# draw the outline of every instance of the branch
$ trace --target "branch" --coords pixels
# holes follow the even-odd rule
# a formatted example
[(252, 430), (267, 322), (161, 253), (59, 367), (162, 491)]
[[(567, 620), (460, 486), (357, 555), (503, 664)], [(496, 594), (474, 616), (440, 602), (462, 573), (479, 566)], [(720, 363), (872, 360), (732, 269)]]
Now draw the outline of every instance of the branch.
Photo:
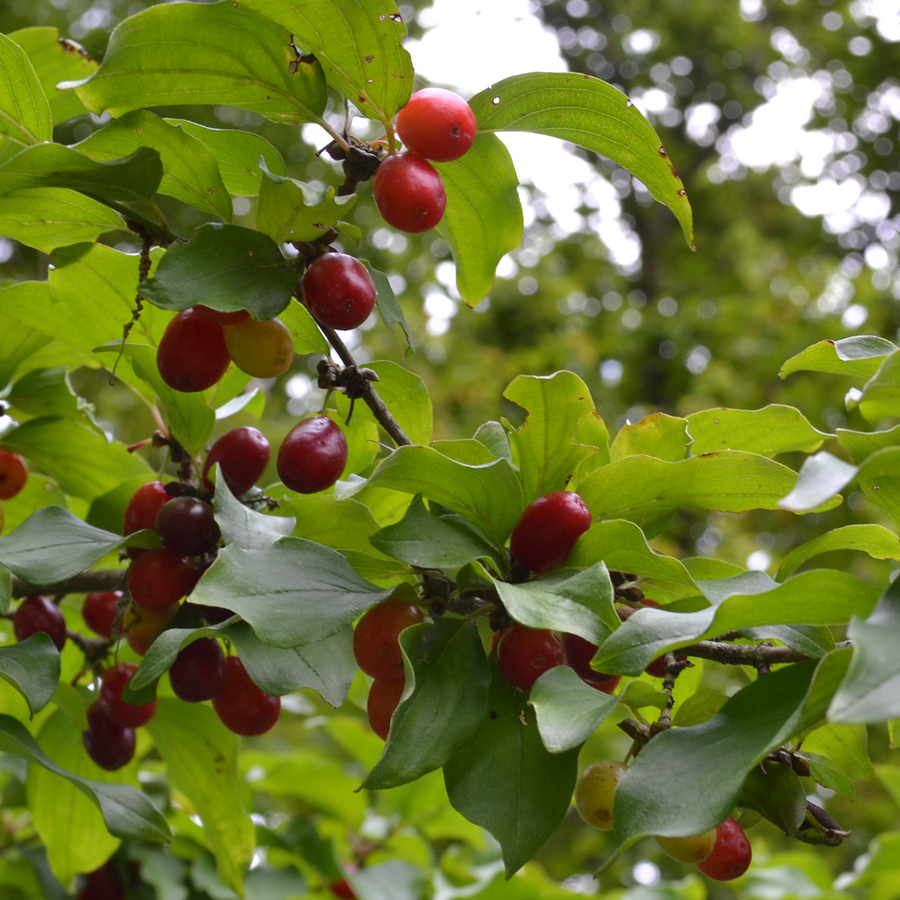
[(125, 581), (127, 570), (121, 569), (85, 571), (61, 582), (49, 584), (34, 584), (26, 582), (16, 577), (12, 578), (12, 597), (19, 599), (32, 595), (41, 594), (55, 596), (70, 593), (86, 593), (94, 591), (111, 591), (121, 589)]
[(716, 641), (700, 641), (695, 644), (677, 649), (679, 655), (702, 658), (728, 665), (748, 665), (753, 666), (800, 662), (808, 660), (809, 656), (785, 646), (775, 646), (766, 644), (752, 645), (729, 644)]

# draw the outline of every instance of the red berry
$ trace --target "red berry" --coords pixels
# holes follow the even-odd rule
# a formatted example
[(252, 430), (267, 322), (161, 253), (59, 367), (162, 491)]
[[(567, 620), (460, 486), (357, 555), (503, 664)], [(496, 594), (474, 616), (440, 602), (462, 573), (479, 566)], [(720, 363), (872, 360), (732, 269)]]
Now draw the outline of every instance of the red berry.
[(281, 706), (280, 698), (265, 693), (251, 680), (239, 658), (235, 656), (226, 657), (227, 674), (224, 686), (212, 699), (213, 706), (220, 719), (229, 730), (243, 736), (255, 736), (268, 732), (277, 722)]
[(229, 324), (233, 324), (245, 320), (250, 316), (248, 310), (239, 310), (232, 312), (221, 312), (200, 304), (195, 304), (194, 311), (213, 322), (223, 326)]
[(280, 446), (277, 461), (277, 469), (279, 477), (286, 487), (299, 493), (309, 494), (324, 490), (334, 485), (342, 473), (347, 461), (348, 453), (347, 441), (340, 427), (328, 417), (319, 415), (303, 420), (293, 427)]
[(347, 881), (343, 878), (330, 883), (329, 888), (333, 895), (341, 900), (356, 900), (357, 896)]
[(399, 635), (403, 630), (424, 620), (424, 615), (416, 606), (399, 600), (389, 600), (368, 610), (360, 619), (354, 632), (353, 645), (355, 659), (361, 670), (375, 679), (403, 679), (402, 655), (399, 643)]
[(367, 714), (369, 723), (374, 733), (383, 740), (387, 739), (393, 714), (399, 704), (405, 685), (404, 677), (387, 679), (375, 679), (370, 688), (367, 703)]
[(399, 113), (397, 119), (397, 131), (407, 149), (429, 160), (440, 161), (450, 161), (458, 159), (468, 151), (473, 143), (477, 127), (475, 115), (467, 102), (453, 92), (438, 88), (426, 88), (413, 94), (406, 106)]
[[(577, 635), (565, 632), (562, 636), (562, 644), (567, 664), (578, 674), (581, 679), (594, 688), (610, 693), (618, 683), (619, 677), (592, 669), (590, 663), (597, 651), (598, 646)], [(607, 691), (607, 685), (612, 681), (612, 685)]]
[(196, 584), (198, 573), (190, 560), (170, 548), (162, 547), (148, 552), (132, 562), (127, 575), (127, 584), (133, 602), (140, 607), (150, 610), (161, 610), (170, 606), (188, 594)]
[[(162, 506), (173, 498), (165, 491), (165, 485), (159, 481), (153, 481), (143, 485), (137, 489), (130, 499), (125, 509), (123, 525), (123, 535), (127, 536), (141, 530), (154, 529), (157, 515)], [(138, 548), (128, 550), (133, 559), (143, 554), (145, 550)]]
[(171, 499), (160, 509), (156, 519), (155, 528), (164, 546), (181, 556), (201, 556), (213, 550), (222, 536), (212, 508), (209, 504), (195, 497), (184, 496)]
[(107, 717), (96, 701), (87, 711), (88, 729), (82, 733), (83, 744), (92, 760), (103, 769), (113, 771), (125, 766), (133, 757), (135, 750), (135, 733), (133, 728), (120, 726)]
[(591, 523), (591, 514), (587, 506), (576, 493), (568, 491), (557, 491), (535, 499), (524, 511), (510, 538), (510, 549), (514, 558), (532, 572), (541, 573), (561, 563), (566, 559), (579, 536), (587, 531)]
[(125, 888), (118, 868), (111, 860), (101, 867), (85, 876), (85, 881), (75, 900), (125, 900)]
[(0, 500), (12, 499), (22, 490), (27, 481), (28, 473), (23, 458), (18, 454), (0, 448)]
[(122, 696), (125, 686), (137, 670), (137, 666), (131, 663), (120, 663), (107, 670), (103, 675), (97, 704), (105, 715), (116, 724), (124, 727), (135, 728), (146, 724), (155, 714), (157, 707), (156, 701), (140, 704), (133, 704), (124, 700)]
[(227, 673), (226, 659), (218, 642), (211, 638), (200, 638), (181, 650), (177, 656), (169, 671), (170, 684), (176, 696), (187, 702), (199, 702), (211, 699), (216, 696), (225, 684)]
[(58, 650), (62, 651), (66, 638), (66, 626), (64, 617), (58, 606), (48, 598), (41, 595), (33, 595), (25, 598), (17, 609), (13, 617), (13, 623), (14, 633), (17, 641), (23, 641), (34, 634), (40, 632), (47, 634), (56, 646)]
[(697, 864), (698, 869), (709, 878), (720, 881), (732, 880), (743, 874), (749, 867), (752, 855), (752, 848), (741, 825), (733, 817), (729, 817), (716, 828), (716, 839), (713, 848), (705, 859)]
[(180, 608), (177, 602), (160, 610), (141, 608), (131, 603), (126, 611), (122, 625), (122, 629), (129, 647), (139, 656), (144, 656), (150, 646), (164, 629)]
[(380, 164), (373, 179), (372, 192), (377, 208), (386, 222), (401, 231), (409, 233), (420, 233), (435, 227), (443, 216), (447, 200), (443, 182), (439, 174), (427, 160), (413, 153), (403, 153), (388, 157)]
[(328, 327), (340, 330), (346, 330), (358, 327), (367, 319), (376, 302), (376, 288), (373, 280), (363, 264), (351, 256), (341, 253), (328, 253), (314, 260), (307, 268), (302, 281), (303, 296), (307, 306), (315, 318)]
[[(82, 616), (87, 626), (96, 634), (107, 639), (111, 638), (113, 625), (115, 618), (117, 602), (122, 595), (122, 591), (99, 591), (87, 593), (82, 608)], [(121, 624), (119, 630), (121, 635)]]
[(498, 645), (498, 661), (502, 674), (514, 686), (523, 690), (529, 690), (541, 674), (556, 666), (565, 664), (566, 660), (561, 641), (554, 632), (541, 629), (531, 629), (519, 624), (514, 624), (503, 634)]
[(159, 372), (166, 384), (172, 389), (183, 392), (197, 392), (207, 389), (219, 381), (231, 361), (225, 343), (222, 326), (191, 308), (178, 313), (169, 323), (157, 348), (157, 364)]
[(207, 473), (214, 464), (218, 463), (225, 481), (232, 493), (239, 497), (251, 489), (262, 475), (269, 461), (271, 452), (268, 440), (258, 429), (246, 425), (232, 429), (224, 434), (215, 442), (207, 455), (203, 469), (204, 486), (211, 492), (215, 487), (207, 478)]

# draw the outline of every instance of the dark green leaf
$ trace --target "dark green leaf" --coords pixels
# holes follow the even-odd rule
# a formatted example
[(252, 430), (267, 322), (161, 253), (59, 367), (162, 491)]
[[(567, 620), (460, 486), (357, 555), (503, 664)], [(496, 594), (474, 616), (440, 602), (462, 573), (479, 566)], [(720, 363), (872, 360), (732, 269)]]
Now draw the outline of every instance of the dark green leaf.
[(543, 745), (534, 714), (521, 694), (504, 679), (495, 665), (488, 700), (488, 712), (477, 732), (444, 766), (445, 781), (451, 804), (469, 820), (487, 829), (501, 845), (506, 873), (510, 876), (530, 860), (556, 828), (568, 809), (577, 774), (577, 750), (571, 750), (556, 754), (549, 753)]
[(443, 180), (447, 196), (447, 207), (437, 229), (450, 245), (456, 266), (457, 287), (462, 298), (471, 306), (477, 305), (489, 293), (500, 258), (520, 245), (523, 232), (523, 216), (517, 190), (519, 182), (512, 160), (505, 145), (494, 135), (478, 133), (472, 146), (462, 158), (452, 162), (434, 164)]
[(687, 416), (689, 433), (693, 441), (691, 452), (695, 456), (712, 451), (726, 449), (744, 450), (769, 457), (785, 452), (802, 451), (808, 453), (817, 450), (828, 435), (814, 428), (798, 410), (788, 406), (773, 404), (758, 410), (741, 410), (722, 408), (706, 410)]
[(868, 753), (866, 725), (860, 724), (853, 725), (841, 724), (826, 724), (816, 729), (804, 738), (802, 749), (804, 753), (819, 754), (832, 762), (838, 770), (850, 777), (870, 780), (876, 775)]
[(531, 73), (504, 79), (472, 98), (471, 105), (477, 117), (479, 131), (529, 131), (560, 138), (601, 154), (620, 164), (644, 183), (653, 197), (671, 209), (680, 222), (687, 243), (693, 248), (692, 214), (681, 180), (664, 151), (660, 139), (650, 124), (627, 97), (611, 85), (590, 76), (573, 73)]
[(861, 551), (876, 559), (900, 559), (900, 540), (897, 535), (880, 525), (872, 524), (860, 524), (840, 527), (826, 533), (790, 551), (783, 559), (776, 574), (776, 579), (780, 581), (789, 576), (804, 563), (815, 556), (837, 550), (850, 550)]
[(400, 639), (408, 667), (406, 693), (411, 692), (394, 713), (384, 754), (364, 783), (364, 788), (383, 789), (407, 783), (441, 766), (472, 737), (485, 717), (491, 671), (474, 621), (443, 618), (433, 624), (421, 624), (405, 630)]
[(836, 429), (836, 433), (839, 444), (849, 455), (854, 463), (858, 465), (872, 453), (881, 448), (900, 444), (900, 424), (887, 430), (871, 432), (861, 432), (844, 429)]
[(807, 348), (788, 360), (782, 367), (779, 373), (782, 379), (798, 371), (824, 372), (857, 377), (870, 377), (877, 371), (882, 359), (897, 349), (895, 345), (882, 337), (874, 336), (855, 336), (835, 341), (831, 340), (821, 341)]
[(370, 267), (369, 271), (376, 286), (377, 296), (377, 309), (382, 321), (391, 332), (395, 331), (395, 325), (399, 324), (405, 336), (407, 348), (410, 353), (415, 353), (415, 345), (401, 306), (391, 287), (388, 277), (383, 273)]
[(23, 49), (12, 38), (0, 34), (0, 134), (18, 145), (29, 146), (52, 140), (52, 124), (50, 107), (34, 67)]
[(626, 423), (617, 434), (610, 448), (610, 455), (612, 462), (630, 455), (642, 454), (672, 462), (677, 462), (686, 458), (691, 440), (687, 430), (687, 420), (657, 413), (646, 417), (636, 424)]
[(878, 369), (863, 388), (862, 397), (858, 400), (859, 410), (868, 422), (875, 423), (884, 418), (900, 415), (900, 353), (894, 351), (884, 359)]
[(887, 512), (896, 522), (900, 521), (900, 475), (897, 468), (900, 463), (900, 447), (894, 446), (884, 448), (875, 452), (860, 465), (857, 475), (858, 485), (869, 501)]
[(0, 676), (22, 694), (28, 705), (31, 716), (39, 711), (53, 698), (60, 676), (60, 655), (53, 642), (46, 633), (38, 632), (25, 640), (9, 646), (0, 647)]
[(180, 3), (154, 6), (124, 20), (112, 33), (100, 71), (85, 81), (65, 84), (75, 87), (80, 98), (93, 113), (109, 112), (114, 118), (143, 107), (213, 103), (251, 110), (271, 119), (291, 123), (320, 121), (326, 104), (326, 84), (320, 64), (306, 61), (291, 72), (291, 64), (295, 59), (291, 33), (271, 19), (247, 8), (247, 4), (220, 3), (208, 4)]
[(827, 626), (796, 625), (769, 625), (752, 628), (741, 629), (742, 636), (757, 640), (776, 640), (791, 648), (812, 658), (820, 658), (835, 649), (835, 639)]
[(798, 776), (789, 767), (773, 762), (766, 762), (750, 770), (746, 778), (737, 802), (739, 806), (755, 810), (788, 835), (796, 837), (800, 826), (804, 821), (806, 814), (806, 792)]
[(349, 214), (356, 199), (356, 194), (336, 197), (334, 187), (329, 187), (323, 192), (295, 180), (265, 172), (259, 192), (256, 223), (258, 229), (279, 243), (299, 241), (317, 241), (341, 218)]
[(292, 517), (265, 515), (242, 504), (231, 492), (224, 480), (220, 467), (216, 466), (215, 484), (216, 490), (213, 499), (213, 505), (224, 543), (229, 544), (233, 543), (245, 550), (263, 550), (278, 540), (291, 534), (296, 524), (296, 519)]

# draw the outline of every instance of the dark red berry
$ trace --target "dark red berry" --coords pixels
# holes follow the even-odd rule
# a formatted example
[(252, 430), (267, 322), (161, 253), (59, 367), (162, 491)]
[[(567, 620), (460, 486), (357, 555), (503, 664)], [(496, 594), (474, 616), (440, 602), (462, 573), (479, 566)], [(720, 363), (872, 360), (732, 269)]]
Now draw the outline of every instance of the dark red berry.
[(497, 650), (499, 666), (504, 677), (514, 686), (523, 690), (529, 690), (541, 674), (556, 666), (565, 664), (565, 656), (560, 639), (554, 632), (542, 629), (532, 629), (519, 624), (514, 624), (502, 635)]
[[(594, 687), (608, 693), (618, 684), (619, 677), (591, 669), (590, 663), (597, 651), (598, 646), (579, 636), (571, 633), (563, 633), (562, 642), (566, 662), (579, 676), (582, 680)], [(606, 685), (612, 681), (612, 687), (606, 691)]]
[(424, 620), (424, 616), (417, 606), (398, 600), (389, 600), (368, 610), (360, 619), (354, 632), (353, 645), (355, 659), (361, 670), (375, 679), (403, 679), (402, 655), (399, 643), (399, 635), (403, 630)]
[(12, 499), (23, 489), (27, 481), (28, 473), (23, 459), (19, 454), (0, 448), (0, 500)]
[(246, 425), (229, 430), (215, 442), (207, 455), (203, 469), (204, 486), (211, 492), (215, 487), (207, 478), (207, 474), (214, 464), (218, 464), (227, 485), (235, 496), (241, 497), (254, 486), (263, 473), (270, 459), (270, 446), (268, 440), (258, 429)]
[(450, 161), (458, 159), (468, 151), (473, 143), (477, 127), (475, 115), (467, 102), (453, 92), (438, 88), (426, 88), (413, 94), (405, 107), (400, 110), (397, 119), (397, 132), (407, 149), (429, 160), (440, 161)]
[(697, 864), (697, 868), (708, 877), (720, 881), (728, 881), (739, 877), (748, 869), (752, 856), (752, 848), (741, 825), (733, 817), (729, 817), (717, 827), (715, 844), (707, 857)]
[(409, 233), (420, 233), (435, 227), (443, 216), (447, 201), (446, 194), (441, 176), (427, 160), (413, 153), (403, 153), (388, 157), (380, 164), (373, 179), (372, 192), (377, 208), (386, 222), (401, 231)]
[(280, 698), (265, 693), (251, 680), (239, 658), (235, 656), (226, 657), (227, 674), (224, 686), (212, 699), (213, 706), (220, 719), (229, 730), (243, 736), (256, 736), (268, 732), (278, 720), (281, 706)]
[(15, 612), (13, 618), (14, 633), (17, 641), (23, 641), (34, 634), (40, 632), (47, 634), (59, 650), (63, 649), (66, 639), (66, 626), (64, 617), (58, 606), (47, 597), (40, 595), (32, 595), (24, 599)]
[[(122, 595), (122, 591), (97, 591), (86, 594), (82, 609), (82, 616), (87, 626), (96, 634), (107, 639), (111, 638), (116, 611), (117, 602)], [(121, 634), (121, 624), (119, 630)]]
[(383, 740), (387, 739), (393, 714), (399, 704), (405, 685), (404, 677), (388, 679), (375, 679), (370, 688), (367, 703), (367, 714), (369, 723), (374, 733)]
[(328, 253), (314, 260), (307, 268), (302, 281), (303, 296), (309, 310), (318, 321), (329, 327), (340, 330), (356, 329), (367, 319), (376, 302), (376, 286), (365, 266), (353, 257), (342, 253)]
[(169, 607), (188, 594), (196, 584), (198, 573), (190, 559), (182, 556), (171, 548), (163, 547), (149, 551), (133, 562), (128, 571), (127, 580), (128, 588), (133, 601), (138, 606), (150, 610), (161, 610)]
[(176, 696), (187, 702), (199, 702), (211, 699), (222, 689), (226, 681), (227, 671), (226, 659), (218, 642), (212, 638), (202, 637), (190, 644), (179, 652), (169, 671), (170, 684)]
[(123, 689), (137, 670), (137, 666), (131, 663), (121, 662), (107, 670), (103, 675), (97, 704), (107, 717), (120, 726), (134, 728), (144, 725), (154, 716), (157, 708), (157, 702), (153, 701), (139, 705), (130, 703), (123, 699)]
[[(167, 493), (164, 484), (158, 480), (143, 485), (137, 489), (130, 499), (125, 509), (123, 527), (123, 535), (127, 536), (141, 530), (154, 529), (157, 514), (164, 504), (171, 500), (172, 496)], [(144, 548), (128, 548), (128, 554), (133, 560), (147, 552)]]
[(299, 493), (309, 494), (324, 490), (334, 485), (342, 473), (347, 461), (348, 449), (346, 438), (338, 425), (326, 416), (314, 416), (298, 423), (288, 434), (280, 446), (277, 461), (277, 469), (279, 477), (286, 487)]
[(177, 314), (169, 323), (160, 341), (157, 351), (157, 364), (159, 372), (166, 384), (172, 389), (183, 392), (197, 392), (207, 389), (219, 381), (230, 363), (230, 359), (223, 334), (223, 326), (191, 308)]
[(568, 556), (578, 537), (589, 529), (591, 522), (591, 512), (576, 492), (556, 491), (536, 499), (524, 511), (510, 538), (510, 549), (514, 558), (533, 573), (541, 573), (563, 562)]
[(232, 312), (221, 312), (200, 304), (195, 304), (194, 311), (213, 322), (223, 326), (229, 324), (233, 324), (244, 320), (248, 318), (250, 314), (247, 310), (239, 310)]
[(106, 770), (113, 771), (123, 767), (133, 758), (135, 750), (135, 733), (133, 728), (120, 726), (108, 718), (96, 702), (87, 711), (88, 729), (82, 733), (83, 743), (88, 754), (97, 765)]
[(342, 878), (333, 882), (328, 886), (333, 895), (341, 900), (357, 900), (357, 896), (349, 884), (346, 879)]
[(164, 546), (182, 556), (201, 556), (213, 550), (222, 536), (212, 508), (209, 504), (195, 497), (184, 496), (174, 498), (161, 507), (156, 519), (155, 528)]
[(85, 876), (84, 883), (75, 900), (125, 900), (125, 889), (121, 875), (118, 868), (111, 860)]

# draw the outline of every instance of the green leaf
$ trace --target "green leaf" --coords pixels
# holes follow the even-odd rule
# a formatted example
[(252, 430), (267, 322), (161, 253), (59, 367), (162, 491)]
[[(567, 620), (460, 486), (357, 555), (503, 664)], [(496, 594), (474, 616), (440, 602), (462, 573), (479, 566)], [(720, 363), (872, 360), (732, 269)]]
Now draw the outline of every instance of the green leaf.
[[(428, 445), (432, 440), (433, 414), (431, 400), (425, 384), (418, 375), (391, 361), (375, 361), (366, 364), (366, 368), (372, 369), (379, 377), (377, 388), (379, 395), (403, 430), (414, 444)], [(359, 413), (371, 415), (367, 406)]]
[[(0, 391), (5, 390), (21, 367), (23, 374), (33, 367), (40, 368), (40, 359), (34, 359), (52, 343), (52, 339), (36, 330), (2, 316), (0, 327)], [(61, 348), (53, 348), (52, 353), (57, 351)]]
[(434, 163), (443, 180), (447, 196), (446, 210), (436, 230), (449, 242), (456, 267), (457, 287), (462, 298), (471, 306), (477, 305), (490, 290), (499, 261), (508, 252), (518, 247), (523, 234), (524, 222), (517, 190), (519, 182), (512, 160), (505, 145), (494, 135), (477, 133), (472, 146), (463, 157), (451, 163)]
[(660, 140), (654, 129), (627, 97), (611, 85), (590, 76), (573, 73), (530, 73), (505, 79), (476, 95), (470, 102), (477, 119), (479, 132), (528, 131), (556, 137), (601, 154), (623, 166), (642, 181), (655, 199), (670, 208), (679, 220), (688, 245), (693, 247), (693, 230), (691, 209), (680, 179), (664, 151)]
[(858, 465), (874, 452), (885, 447), (900, 445), (900, 424), (887, 430), (871, 432), (861, 432), (844, 429), (836, 429), (836, 435), (839, 444), (848, 454), (854, 463)]
[(296, 519), (292, 517), (266, 515), (256, 511), (243, 504), (232, 494), (225, 481), (220, 467), (216, 464), (215, 489), (213, 505), (224, 543), (229, 544), (233, 543), (245, 550), (259, 550), (267, 548), (278, 540), (291, 534), (296, 524)]
[(36, 26), (21, 29), (8, 34), (26, 53), (33, 66), (49, 104), (53, 123), (57, 124), (85, 113), (86, 109), (73, 91), (62, 91), (55, 89), (59, 81), (80, 79), (91, 75), (99, 66), (81, 47), (72, 41), (60, 37), (58, 28), (46, 26)]
[(655, 413), (634, 424), (626, 423), (617, 434), (610, 448), (611, 461), (616, 461), (627, 456), (642, 454), (673, 462), (683, 460), (687, 455), (691, 439), (687, 432), (687, 420), (659, 413)]
[(706, 721), (714, 716), (728, 700), (727, 696), (711, 691), (698, 691), (687, 698), (677, 706), (672, 725), (683, 727), (699, 724)]
[(14, 40), (5, 35), (0, 35), (0, 134), (16, 144), (23, 146), (33, 145), (52, 140), (52, 121), (49, 103), (33, 66), (25, 52)]
[(51, 760), (19, 721), (10, 716), (0, 714), (0, 751), (15, 755), (45, 767), (73, 783), (101, 809), (108, 831), (117, 837), (156, 842), (168, 842), (171, 838), (168, 826), (164, 818), (145, 794), (129, 785), (112, 783), (108, 784), (98, 780), (85, 778), (63, 769)]
[(900, 657), (896, 650), (900, 636), (900, 580), (895, 580), (887, 589), (868, 618), (862, 619), (855, 616), (850, 622), (847, 633), (853, 644), (853, 655), (846, 678), (835, 695), (827, 716), (831, 722), (850, 724), (882, 722), (900, 716)]
[(895, 417), (900, 414), (900, 354), (895, 350), (882, 361), (878, 369), (862, 389), (862, 395), (858, 402), (860, 412), (868, 422), (875, 423), (886, 417)]
[(849, 376), (869, 378), (877, 371), (882, 359), (897, 349), (895, 345), (882, 337), (874, 336), (855, 336), (835, 341), (829, 340), (821, 341), (807, 348), (789, 359), (782, 367), (779, 374), (782, 379), (798, 371), (824, 372)]
[(556, 828), (568, 809), (577, 774), (577, 749), (551, 755), (544, 747), (535, 719), (522, 694), (506, 681), (494, 663), (488, 703), (488, 712), (476, 733), (444, 766), (444, 777), (451, 804), (470, 821), (487, 829), (501, 845), (506, 872), (509, 877), (531, 859)]
[(408, 352), (415, 354), (415, 345), (401, 306), (391, 286), (388, 278), (385, 274), (369, 266), (369, 272), (376, 286), (377, 295), (376, 307), (383, 324), (394, 334), (395, 326), (399, 324), (405, 337)]
[(237, 613), (250, 624), (261, 640), (276, 647), (300, 647), (331, 636), (347, 626), (364, 610), (390, 596), (391, 590), (382, 590), (360, 578), (340, 554), (322, 545), (294, 538), (286, 538), (264, 549), (245, 551), (233, 544), (222, 550), (192, 594), (192, 601), (203, 605), (222, 606)]
[(368, 507), (352, 499), (337, 501), (333, 494), (323, 493), (308, 495), (289, 494), (285, 490), (285, 496), (279, 496), (280, 514), (292, 514), (297, 519), (292, 536), (315, 541), (338, 550), (355, 550), (372, 554), (372, 548), (368, 537), (380, 528)]
[(29, 708), (29, 714), (33, 715), (47, 705), (53, 697), (59, 682), (61, 666), (59, 653), (50, 637), (41, 631), (24, 640), (12, 645), (0, 647), (0, 677), (14, 687), (24, 698)]
[(860, 465), (856, 478), (858, 485), (869, 501), (887, 512), (896, 522), (900, 521), (900, 477), (897, 467), (900, 462), (900, 447), (894, 446), (884, 448), (873, 453)]
[(796, 408), (773, 404), (758, 410), (740, 410), (721, 408), (706, 410), (687, 416), (689, 433), (693, 441), (691, 452), (696, 456), (715, 450), (734, 449), (747, 451), (770, 457), (781, 453), (799, 451), (809, 453), (818, 449), (829, 435), (815, 429)]
[(802, 751), (815, 754), (819, 754), (832, 762), (839, 771), (850, 777), (864, 779), (873, 779), (875, 772), (867, 750), (867, 730), (865, 725), (827, 724), (816, 729), (804, 738)]
[(0, 538), (0, 561), (21, 579), (35, 585), (53, 584), (64, 580), (82, 571), (106, 555), (126, 545), (141, 546), (147, 542), (137, 536), (124, 537), (104, 531), (87, 524), (67, 510), (57, 506), (48, 506), (40, 509), (9, 534)]
[(228, 192), (235, 196), (255, 196), (259, 193), (263, 172), (260, 162), (262, 160), (268, 173), (285, 176), (284, 161), (276, 148), (260, 135), (250, 132), (227, 129), (209, 128), (187, 120), (166, 117), (167, 123), (181, 128), (184, 132), (200, 141), (210, 150), (217, 163), (222, 180)]
[(393, 0), (368, 0), (364, 4), (353, 0), (322, 0), (314, 5), (297, 0), (246, 0), (246, 5), (281, 23), (292, 33), (299, 52), (315, 55), (324, 69), (328, 82), (350, 100), (364, 116), (380, 120), (387, 127), (394, 116), (406, 103), (412, 91), (414, 74), (409, 54), (400, 44), (407, 30)]
[(367, 482), (369, 486), (385, 487), (412, 494), (421, 493), (427, 498), (449, 508), (474, 522), (492, 542), (502, 546), (517, 522), (524, 507), (520, 485), (515, 471), (505, 458), (480, 465), (467, 465), (458, 462), (430, 447), (416, 446), (405, 446), (399, 448), (381, 462)]
[(319, 122), (326, 104), (326, 84), (321, 66), (314, 61), (302, 62), (293, 73), (290, 65), (295, 59), (291, 33), (271, 19), (241, 4), (224, 2), (211, 4), (178, 3), (154, 6), (124, 20), (112, 32), (100, 71), (84, 81), (64, 83), (63, 87), (74, 87), (86, 107), (96, 114), (105, 110), (116, 118), (132, 110), (154, 106), (221, 104), (256, 112), (276, 121), (290, 123)]
[(455, 514), (437, 515), (427, 510), (420, 496), (416, 496), (408, 508), (402, 520), (381, 530), (370, 536), (371, 546), (392, 557), (421, 568), (457, 568), (477, 559), (496, 559), (499, 550), (485, 540), (469, 521)]
[(125, 157), (140, 147), (150, 147), (159, 153), (163, 169), (163, 175), (158, 188), (159, 193), (170, 196), (206, 213), (230, 222), (232, 217), (232, 202), (221, 177), (215, 157), (205, 145), (176, 125), (170, 124), (148, 110), (136, 110), (113, 121), (77, 145), (76, 149), (95, 160), (107, 161)]
[(561, 371), (547, 377), (519, 376), (510, 383), (502, 396), (528, 411), (525, 423), (510, 436), (521, 478), (524, 499), (527, 503), (548, 493), (564, 489), (579, 463), (597, 450), (576, 442), (580, 423), (586, 417), (594, 413), (594, 405), (588, 388), (579, 377), (570, 372)]
[(304, 304), (297, 302), (292, 302), (279, 314), (279, 318), (291, 332), (293, 338), (296, 354), (320, 353), (327, 355), (331, 352), (330, 347)]
[(199, 302), (224, 313), (247, 308), (257, 320), (274, 318), (287, 306), (296, 287), (296, 271), (293, 265), (284, 259), (277, 244), (268, 237), (254, 230), (227, 224), (209, 223), (198, 228), (190, 243), (173, 245), (161, 260), (154, 275), (141, 285), (141, 293), (150, 302), (164, 309), (183, 310)]
[(782, 581), (808, 560), (818, 555), (838, 550), (852, 550), (864, 552), (874, 559), (900, 559), (900, 540), (897, 535), (882, 526), (873, 524), (861, 524), (839, 527), (790, 551), (783, 559), (776, 574), (776, 580)]
[(757, 811), (786, 834), (796, 838), (800, 828), (806, 817), (806, 792), (798, 776), (788, 767), (772, 761), (765, 761), (748, 773), (739, 796), (737, 805)]
[(491, 671), (474, 621), (443, 618), (432, 624), (421, 624), (404, 630), (400, 639), (407, 666), (406, 698), (401, 702), (392, 719), (388, 738), (383, 755), (364, 783), (363, 788), (382, 789), (407, 783), (441, 766), (460, 748), (472, 738), (484, 719), (487, 707)]
[(175, 699), (160, 698), (156, 714), (146, 726), (166, 764), (167, 778), (174, 789), (182, 792), (191, 801), (202, 821), (207, 842), (216, 857), (218, 876), (224, 885), (242, 893), (242, 876), (252, 857), (255, 843), (255, 828), (241, 802), (242, 782), (237, 766), (238, 738), (224, 727), (210, 707), (199, 704), (186, 704)]
[(619, 697), (611, 696), (588, 685), (568, 666), (555, 666), (538, 678), (529, 695), (529, 703), (534, 707), (542, 741), (549, 752), (558, 753), (580, 747), (619, 705)]
[(792, 490), (780, 500), (778, 506), (797, 512), (807, 511), (818, 507), (826, 502), (853, 480), (858, 471), (857, 467), (851, 465), (825, 451), (820, 451), (804, 461)]
[(71, 385), (66, 367), (61, 367), (33, 369), (16, 381), (6, 398), (12, 406), (33, 416), (52, 415), (80, 417), (85, 416), (92, 417), (93, 407), (82, 398), (76, 395)]
[(334, 187), (329, 187), (323, 192), (299, 181), (265, 172), (260, 186), (256, 222), (257, 228), (279, 243), (299, 241), (316, 241), (340, 219), (348, 215), (356, 200), (356, 194), (336, 197)]

